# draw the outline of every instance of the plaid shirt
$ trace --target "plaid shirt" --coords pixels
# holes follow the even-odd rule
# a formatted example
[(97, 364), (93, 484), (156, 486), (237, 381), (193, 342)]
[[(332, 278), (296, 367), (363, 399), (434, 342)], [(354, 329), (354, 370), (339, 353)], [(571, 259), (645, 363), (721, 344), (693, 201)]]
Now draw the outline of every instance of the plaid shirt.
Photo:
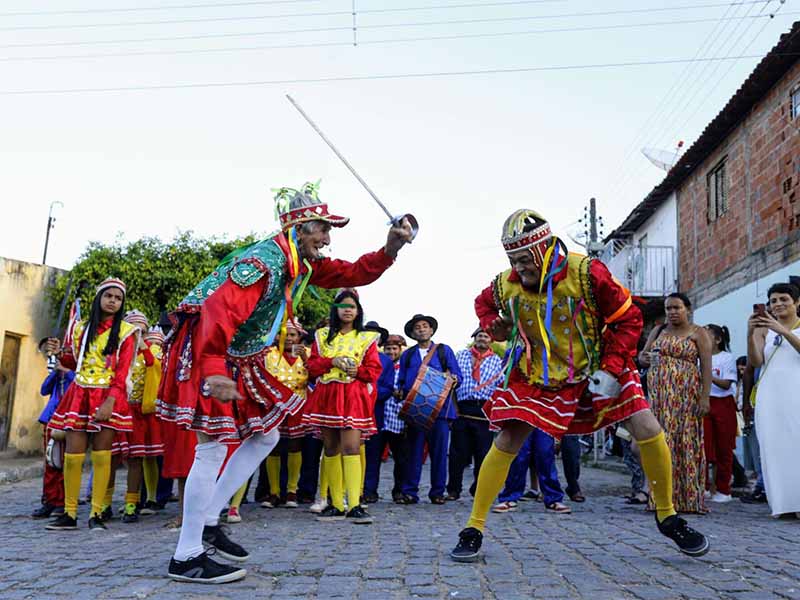
[[(502, 370), (502, 360), (494, 353), (486, 357), (481, 364), (480, 371), (480, 382), (476, 382), (472, 377), (473, 357), (470, 349), (463, 349), (456, 354), (456, 359), (463, 375), (461, 384), (456, 391), (458, 402), (470, 400), (477, 401), (482, 403), (489, 399), (496, 387), (502, 383), (502, 377), (498, 375)], [(496, 376), (496, 380), (477, 391), (479, 385), (491, 379)]]
[[(394, 397), (390, 397), (385, 400), (384, 417), (384, 426), (382, 430), (398, 434), (403, 433), (405, 426), (405, 422), (399, 418), (399, 412), (403, 402), (396, 401)], [(399, 360), (394, 363), (394, 386), (396, 389), (399, 374), (400, 364)]]

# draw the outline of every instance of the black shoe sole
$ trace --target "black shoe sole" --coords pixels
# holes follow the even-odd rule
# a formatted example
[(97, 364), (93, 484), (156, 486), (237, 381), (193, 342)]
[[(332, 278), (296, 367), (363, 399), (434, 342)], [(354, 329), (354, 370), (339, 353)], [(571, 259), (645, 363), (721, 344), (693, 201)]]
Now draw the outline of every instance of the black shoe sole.
[(679, 548), (680, 551), (685, 554), (692, 557), (699, 557), (705, 555), (710, 549), (710, 542), (705, 538), (705, 544), (701, 548), (697, 549), (683, 549)]
[(245, 562), (249, 559), (250, 555), (240, 556), (233, 555), (226, 552), (211, 544), (204, 542), (204, 546), (207, 548), (212, 548), (212, 547), (216, 549), (216, 554), (222, 558), (236, 562)]
[(373, 517), (361, 518), (346, 517), (346, 521), (347, 521), (354, 524), (372, 524), (374, 521)]
[(188, 577), (177, 574), (168, 573), (168, 577), (174, 581), (190, 583), (207, 584), (223, 584), (238, 581), (246, 577), (247, 573), (245, 569), (240, 569), (231, 573), (213, 578), (207, 579)]
[(451, 559), (456, 562), (467, 563), (472, 563), (480, 561), (480, 552), (476, 552), (475, 554), (469, 555), (458, 555), (451, 553), (450, 554)]
[(78, 530), (78, 526), (70, 526), (58, 527), (50, 525), (48, 525), (44, 528), (49, 531), (65, 531)]

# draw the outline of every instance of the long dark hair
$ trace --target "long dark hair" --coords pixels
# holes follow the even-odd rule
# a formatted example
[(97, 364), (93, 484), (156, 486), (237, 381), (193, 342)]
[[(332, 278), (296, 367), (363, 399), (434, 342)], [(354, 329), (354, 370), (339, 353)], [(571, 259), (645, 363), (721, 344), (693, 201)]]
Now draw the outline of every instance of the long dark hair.
[(730, 333), (728, 327), (715, 324), (709, 324), (705, 326), (712, 331), (715, 337), (719, 338), (719, 343), (716, 342), (717, 350), (722, 351), (730, 351)]
[[(96, 294), (91, 307), (86, 334), (85, 348), (88, 348), (97, 337), (97, 329), (102, 317), (102, 312), (100, 302), (104, 289)], [(123, 300), (118, 311), (114, 315), (108, 341), (102, 355), (111, 355), (117, 351), (119, 344), (119, 334), (123, 317), (125, 313), (125, 296), (123, 292)]]
[(343, 290), (335, 297), (334, 302), (331, 308), (330, 317), (330, 322), (329, 331), (327, 337), (327, 343), (331, 343), (340, 330), (342, 325), (338, 312), (338, 308), (334, 305), (341, 303), (346, 298), (354, 299), (357, 309), (357, 316), (353, 323), (353, 329), (359, 332), (364, 331), (363, 321), (364, 317), (364, 313), (357, 294), (352, 290)]
[(737, 381), (741, 381), (742, 379), (742, 374), (739, 372), (738, 367), (741, 366), (745, 366), (746, 368), (747, 362), (747, 357), (745, 356), (740, 356), (736, 359), (737, 371)]

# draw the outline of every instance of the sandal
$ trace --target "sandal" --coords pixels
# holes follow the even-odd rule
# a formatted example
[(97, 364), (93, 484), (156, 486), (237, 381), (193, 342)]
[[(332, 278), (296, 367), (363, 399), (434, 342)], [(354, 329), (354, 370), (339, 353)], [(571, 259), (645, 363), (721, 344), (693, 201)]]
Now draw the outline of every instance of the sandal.
[(560, 502), (554, 502), (545, 505), (546, 510), (553, 512), (557, 514), (571, 514), (571, 508)]
[[(626, 504), (635, 505), (643, 505), (648, 503), (647, 495), (643, 493), (633, 495), (626, 498)], [(644, 496), (644, 499), (640, 498), (640, 496)]]
[(570, 499), (575, 502), (580, 503), (582, 503), (586, 501), (586, 497), (580, 492), (570, 495)]

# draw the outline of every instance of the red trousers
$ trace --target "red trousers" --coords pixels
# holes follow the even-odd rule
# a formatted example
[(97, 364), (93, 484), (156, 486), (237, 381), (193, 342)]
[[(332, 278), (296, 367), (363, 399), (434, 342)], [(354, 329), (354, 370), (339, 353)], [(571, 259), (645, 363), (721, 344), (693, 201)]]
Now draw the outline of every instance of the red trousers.
[[(44, 466), (42, 503), (58, 507), (64, 507), (64, 493), (63, 472), (48, 465), (45, 457)], [(46, 425), (43, 437), (45, 456), (50, 437), (50, 432)]]
[(733, 463), (733, 454), (736, 442), (737, 423), (735, 399), (733, 395), (725, 397), (710, 397), (710, 412), (704, 419), (704, 443), (707, 462), (715, 464), (716, 468), (715, 482), (717, 491), (723, 494), (730, 495)]

